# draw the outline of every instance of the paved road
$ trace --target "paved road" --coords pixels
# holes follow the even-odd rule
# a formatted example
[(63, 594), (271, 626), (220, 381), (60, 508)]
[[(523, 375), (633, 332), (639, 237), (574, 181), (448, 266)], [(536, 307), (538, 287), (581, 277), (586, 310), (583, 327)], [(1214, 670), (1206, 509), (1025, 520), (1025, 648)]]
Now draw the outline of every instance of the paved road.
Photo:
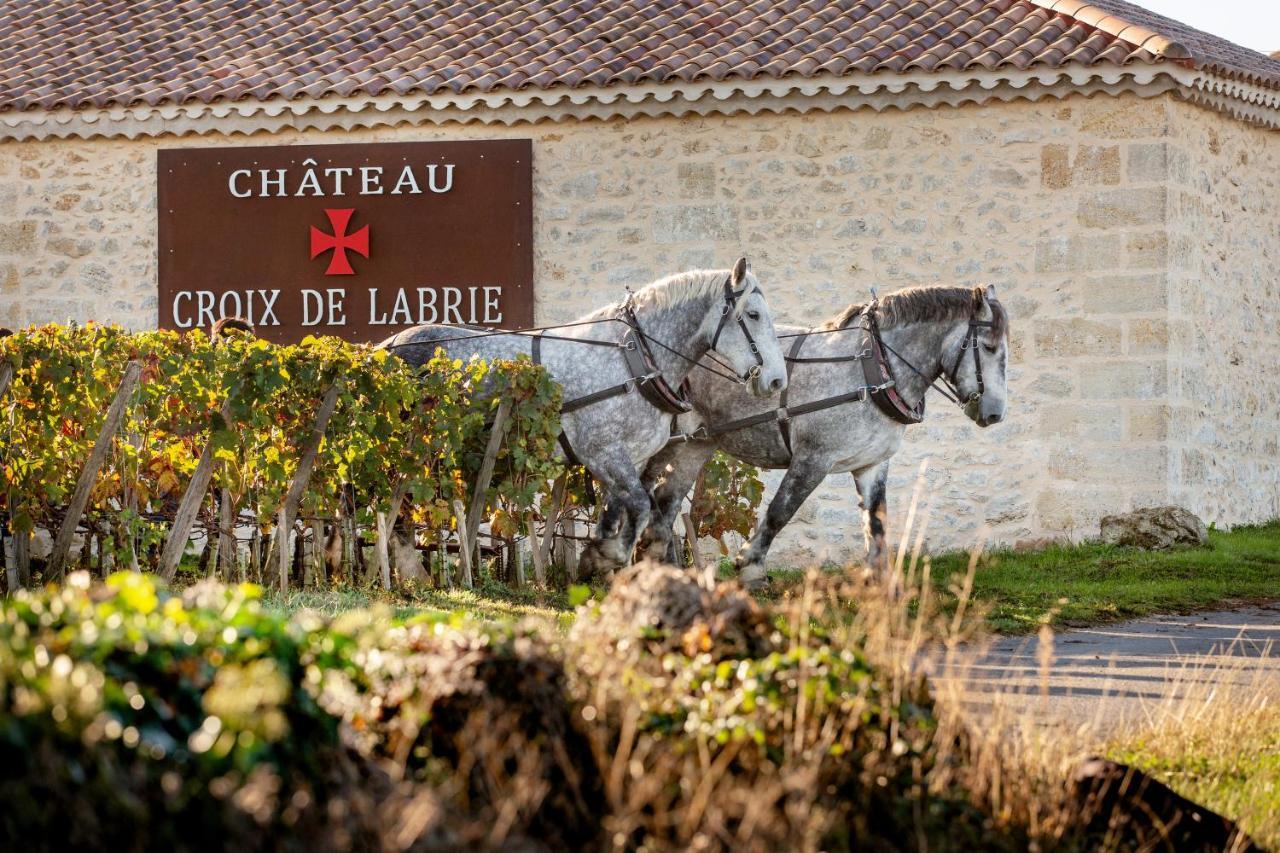
[[(1280, 700), (1280, 602), (1185, 616), (1158, 616), (1055, 635), (1052, 649), (1041, 649), (1037, 637), (1002, 638), (984, 653), (966, 659), (960, 677), (970, 700), (978, 708), (1004, 703), (1016, 713), (1034, 713), (1037, 722), (1109, 732), (1127, 723), (1141, 722), (1147, 712), (1162, 701), (1190, 695), (1201, 696), (1223, 688), (1270, 691)], [(1052, 665), (1043, 667), (1047, 652)]]

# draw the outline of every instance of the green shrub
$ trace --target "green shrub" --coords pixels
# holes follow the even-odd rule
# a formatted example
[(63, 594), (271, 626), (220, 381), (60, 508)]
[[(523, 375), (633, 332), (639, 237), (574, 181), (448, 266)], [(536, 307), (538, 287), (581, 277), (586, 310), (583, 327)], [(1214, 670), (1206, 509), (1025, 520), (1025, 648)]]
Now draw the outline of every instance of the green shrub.
[(363, 828), (332, 820), (322, 804), (347, 787), (354, 772), (339, 739), (337, 721), (319, 707), (306, 687), (300, 652), (308, 640), (298, 626), (263, 612), (253, 588), (195, 588), (180, 596), (160, 590), (145, 576), (120, 572), (92, 590), (82, 573), (61, 589), (18, 593), (4, 605), (0, 628), (0, 837), (11, 850), (19, 845), (111, 849), (203, 846), (201, 839), (254, 839), (254, 845), (291, 839), (303, 847), (309, 837), (372, 836), (373, 821)]
[(380, 610), (351, 612), (330, 623), (305, 614), (289, 620), (262, 607), (257, 587), (202, 585), (173, 594), (142, 574), (120, 573), (94, 587), (79, 573), (64, 588), (20, 593), (4, 605), (0, 634), (0, 843), (101, 850), (218, 847), (325, 849), (380, 846), (425, 810), (438, 816), (413, 831), (420, 845), (448, 847), (486, 842), (504, 814), (503, 838), (534, 837), (576, 847), (595, 838), (600, 813), (599, 787), (585, 739), (572, 728), (561, 664), (534, 635), (453, 618), (401, 624)]

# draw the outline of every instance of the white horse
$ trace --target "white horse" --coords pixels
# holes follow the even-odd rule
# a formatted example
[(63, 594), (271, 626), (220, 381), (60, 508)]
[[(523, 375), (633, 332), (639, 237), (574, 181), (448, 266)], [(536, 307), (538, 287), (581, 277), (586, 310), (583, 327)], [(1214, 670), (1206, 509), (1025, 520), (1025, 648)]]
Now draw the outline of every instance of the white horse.
[(925, 393), (940, 379), (948, 384), (968, 417), (983, 428), (999, 422), (1005, 417), (1007, 390), (1008, 319), (992, 288), (936, 287), (907, 288), (868, 305), (853, 304), (818, 329), (780, 326), (780, 336), (789, 340), (790, 386), (778, 407), (767, 407), (730, 386), (709, 381), (697, 373), (691, 376), (693, 411), (680, 418), (681, 431), (695, 440), (671, 445), (651, 460), (644, 481), (653, 487), (655, 510), (640, 545), (649, 557), (675, 562), (671, 528), (684, 498), (716, 448), (757, 467), (787, 470), (776, 493), (736, 560), (743, 582), (755, 586), (765, 581), (765, 558), (773, 539), (828, 473), (851, 470), (860, 495), (869, 566), (885, 572), (886, 481), (890, 458), (901, 448), (906, 426), (923, 419)]
[(454, 358), (512, 359), (521, 354), (534, 357), (563, 388), (562, 447), (585, 466), (606, 490), (606, 510), (578, 566), (585, 577), (629, 564), (636, 537), (648, 525), (651, 503), (638, 473), (671, 437), (674, 414), (689, 409), (679, 389), (692, 372), (704, 373), (716, 383), (746, 388), (757, 397), (773, 396), (786, 388), (787, 372), (762, 286), (741, 258), (731, 270), (689, 271), (656, 281), (623, 300), (571, 323), (537, 332), (500, 332), (435, 325), (420, 326), (401, 332), (381, 343), (412, 364), (426, 363), (439, 348)]

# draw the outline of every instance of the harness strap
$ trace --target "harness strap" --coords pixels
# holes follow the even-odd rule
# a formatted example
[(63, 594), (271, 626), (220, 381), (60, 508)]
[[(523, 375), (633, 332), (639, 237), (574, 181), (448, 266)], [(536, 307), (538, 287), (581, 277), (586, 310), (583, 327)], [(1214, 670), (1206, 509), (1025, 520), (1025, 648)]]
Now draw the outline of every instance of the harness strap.
[[(534, 365), (542, 365), (541, 348), (543, 330), (535, 330), (530, 333), (531, 343), (531, 360)], [(581, 466), (581, 462), (574, 452), (565, 432), (562, 430), (558, 437), (558, 442), (569, 464), (573, 466)], [(562, 413), (572, 411), (595, 401), (584, 397), (563, 404), (561, 408)], [(605, 396), (613, 396), (626, 390), (625, 386), (614, 386), (605, 390), (609, 393)], [(596, 395), (587, 395), (591, 397)]]
[[(785, 365), (788, 381), (787, 387), (781, 392), (779, 402), (781, 411), (786, 411), (792, 371), (792, 365), (797, 362), (797, 357), (807, 337), (807, 332), (796, 337), (786, 358)], [(782, 441), (787, 451), (788, 457), (792, 455), (790, 427), (790, 417), (778, 419), (779, 429)]]
[(692, 434), (674, 436), (668, 444), (710, 438), (726, 433), (773, 421), (783, 424), (792, 418), (849, 403), (865, 401), (869, 394), (883, 389), (867, 386), (863, 386), (849, 392), (789, 407), (780, 407), (775, 410), (760, 413), (717, 425), (700, 427)]
[(661, 411), (673, 414), (682, 414), (692, 410), (692, 404), (686, 397), (684, 384), (678, 389), (673, 389), (662, 374), (638, 326), (638, 320), (628, 308), (627, 316), (628, 324), (632, 326), (624, 336), (622, 350), (625, 362), (643, 397)]
[(565, 434), (562, 430), (558, 437), (558, 442), (565, 456), (568, 463), (572, 466), (581, 466), (582, 464), (574, 452)]
[(630, 392), (637, 382), (633, 377), (621, 383), (563, 403), (561, 407), (561, 413), (569, 413), (600, 401)]
[(899, 393), (880, 339), (878, 324), (875, 318), (875, 303), (871, 302), (863, 313), (869, 338), (869, 345), (860, 359), (866, 383), (875, 389), (871, 394), (871, 399), (880, 411), (892, 420), (905, 425), (918, 424), (923, 420), (926, 400), (923, 396), (914, 408), (907, 405)]

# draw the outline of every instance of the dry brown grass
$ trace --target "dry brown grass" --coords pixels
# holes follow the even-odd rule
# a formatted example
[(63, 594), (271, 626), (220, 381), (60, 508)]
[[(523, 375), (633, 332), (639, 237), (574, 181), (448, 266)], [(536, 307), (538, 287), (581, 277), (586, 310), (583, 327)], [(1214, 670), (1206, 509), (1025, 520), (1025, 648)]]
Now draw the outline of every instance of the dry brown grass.
[[(1104, 749), (1112, 758), (1139, 767), (1187, 797), (1233, 819), (1260, 844), (1271, 849), (1280, 849), (1280, 694), (1274, 677), (1257, 670), (1250, 676), (1243, 672), (1248, 658), (1218, 658), (1206, 664), (1188, 664), (1172, 676), (1181, 682), (1176, 696), (1149, 707), (1144, 722), (1111, 738)], [(1254, 652), (1267, 657), (1275, 653), (1269, 646)]]

